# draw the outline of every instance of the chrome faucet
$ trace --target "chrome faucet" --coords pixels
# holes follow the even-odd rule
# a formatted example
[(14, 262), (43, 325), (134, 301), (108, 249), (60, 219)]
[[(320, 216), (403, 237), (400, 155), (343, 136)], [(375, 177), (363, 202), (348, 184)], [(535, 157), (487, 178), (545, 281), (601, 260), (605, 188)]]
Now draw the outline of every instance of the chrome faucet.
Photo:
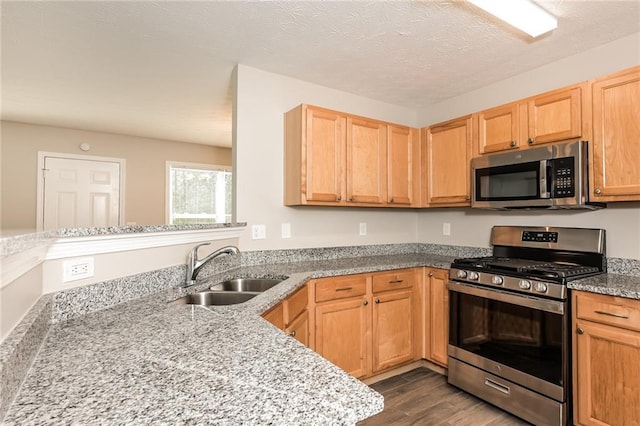
[(210, 243), (203, 243), (196, 246), (190, 251), (187, 266), (187, 274), (184, 286), (189, 286), (195, 284), (197, 276), (203, 266), (215, 258), (223, 254), (239, 254), (240, 252), (238, 248), (234, 246), (229, 246), (223, 247), (213, 252), (200, 260), (197, 256), (197, 251), (199, 247), (212, 244)]

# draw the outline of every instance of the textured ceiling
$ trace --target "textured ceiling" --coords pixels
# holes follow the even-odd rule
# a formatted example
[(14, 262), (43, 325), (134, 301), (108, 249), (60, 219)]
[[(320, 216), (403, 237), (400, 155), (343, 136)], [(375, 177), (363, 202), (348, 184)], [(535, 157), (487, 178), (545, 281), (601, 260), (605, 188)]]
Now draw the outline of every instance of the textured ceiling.
[(1, 2), (2, 119), (225, 146), (231, 145), (231, 71), (239, 63), (397, 105), (420, 108), (640, 31), (640, 1), (537, 1), (560, 20), (558, 30), (534, 40), (495, 21), (464, 1), (289, 1), (283, 2), (207, 1), (11, 2)]

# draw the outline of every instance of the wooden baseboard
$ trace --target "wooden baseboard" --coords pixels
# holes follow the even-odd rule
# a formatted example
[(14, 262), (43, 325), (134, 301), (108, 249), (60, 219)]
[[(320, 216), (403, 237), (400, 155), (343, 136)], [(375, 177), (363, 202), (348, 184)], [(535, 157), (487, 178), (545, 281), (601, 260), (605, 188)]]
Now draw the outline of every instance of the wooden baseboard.
[(421, 360), (415, 361), (393, 369), (362, 380), (366, 385), (371, 385), (378, 382), (407, 372), (420, 367), (424, 367), (443, 375), (447, 375), (447, 371), (446, 369), (431, 362), (423, 359)]

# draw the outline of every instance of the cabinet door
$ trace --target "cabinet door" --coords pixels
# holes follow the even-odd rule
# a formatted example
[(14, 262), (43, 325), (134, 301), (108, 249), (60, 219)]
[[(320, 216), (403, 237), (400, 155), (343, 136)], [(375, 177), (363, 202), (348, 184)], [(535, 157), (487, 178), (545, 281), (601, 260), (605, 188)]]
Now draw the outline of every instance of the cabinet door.
[(386, 202), (386, 188), (387, 176), (386, 163), (387, 159), (386, 146), (386, 125), (380, 122), (370, 121), (354, 117), (347, 117), (347, 201), (355, 203), (381, 204)]
[(640, 333), (619, 328), (583, 321), (577, 321), (575, 338), (577, 353), (577, 377), (576, 381), (577, 423), (581, 425), (637, 425), (640, 420)]
[(336, 203), (342, 201), (344, 190), (343, 184), (344, 170), (344, 158), (345, 136), (344, 129), (345, 117), (336, 112), (308, 107), (306, 114), (306, 134), (305, 149), (303, 155), (306, 160), (302, 174), (303, 184), (302, 190), (306, 195), (306, 201), (327, 203), (332, 202)]
[(448, 277), (447, 271), (434, 269), (428, 272), (429, 280), (429, 334), (429, 360), (446, 367), (448, 363), (448, 346), (449, 302), (447, 285)]
[(521, 108), (526, 115), (526, 104), (516, 103), (510, 104), (490, 109), (477, 114), (477, 124), (478, 134), (476, 138), (478, 145), (479, 154), (482, 154), (519, 148), (522, 138), (520, 134), (520, 127)]
[(640, 169), (638, 162), (640, 155), (640, 66), (605, 78), (598, 79), (591, 83), (593, 126), (592, 157), (591, 201), (629, 201), (640, 200)]
[(412, 291), (395, 291), (373, 296), (373, 372), (375, 373), (411, 360), (414, 354), (414, 330), (413, 319), (414, 299)]
[(370, 307), (366, 298), (355, 298), (338, 302), (331, 302), (316, 306), (316, 331), (315, 335), (316, 341), (315, 349), (317, 353), (355, 377), (362, 377), (368, 374), (370, 370), (370, 346), (371, 342), (368, 325), (371, 320)]
[(414, 205), (417, 192), (417, 182), (419, 170), (416, 166), (419, 161), (418, 141), (419, 135), (416, 129), (405, 127), (388, 125), (387, 150), (388, 157), (387, 161), (388, 179), (387, 188), (388, 192), (387, 201), (390, 205), (405, 206), (409, 206)]
[(429, 128), (426, 132), (426, 172), (427, 176), (426, 195), (426, 205), (431, 206), (470, 206), (470, 154), (472, 135), (472, 120), (469, 116)]
[(581, 86), (559, 90), (531, 98), (528, 103), (529, 126), (528, 130), (529, 136), (528, 141), (529, 145), (545, 143), (580, 137), (582, 133)]
[(285, 326), (284, 321), (284, 315), (283, 304), (279, 302), (279, 304), (270, 309), (270, 310), (262, 315), (263, 318), (281, 330), (284, 330)]
[(309, 348), (309, 313), (306, 309), (297, 317), (292, 321), (288, 327), (284, 330), (286, 334), (294, 338)]

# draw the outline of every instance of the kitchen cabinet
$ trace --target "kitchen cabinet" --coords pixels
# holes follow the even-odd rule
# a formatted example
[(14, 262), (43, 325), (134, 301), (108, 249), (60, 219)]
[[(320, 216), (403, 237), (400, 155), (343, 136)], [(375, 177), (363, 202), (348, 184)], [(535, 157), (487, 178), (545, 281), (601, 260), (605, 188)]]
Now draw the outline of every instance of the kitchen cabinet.
[(527, 102), (528, 126), (528, 135), (527, 144), (534, 145), (560, 141), (573, 138), (578, 138), (582, 136), (582, 92), (585, 86), (583, 83), (529, 98)]
[(622, 71), (589, 82), (592, 104), (593, 129), (590, 160), (590, 199), (595, 202), (634, 201), (640, 200), (640, 168), (637, 163), (640, 156), (640, 66)]
[(313, 340), (311, 335), (309, 314), (308, 310), (309, 300), (309, 295), (308, 286), (305, 285), (281, 302), (262, 315), (263, 318), (282, 330), (288, 335), (296, 339), (306, 346), (313, 348), (310, 344)]
[(449, 303), (447, 283), (448, 283), (448, 270), (425, 268), (425, 325), (424, 348), (423, 357), (441, 366), (446, 367), (448, 363), (449, 319)]
[(300, 105), (287, 113), (285, 117), (285, 205), (311, 204), (322, 205), (337, 205), (344, 202), (344, 196), (346, 191), (345, 182), (346, 140), (346, 117), (341, 113), (321, 108), (304, 105)]
[(321, 355), (357, 378), (364, 378), (413, 360), (417, 358), (417, 344), (419, 336), (415, 321), (418, 306), (415, 294), (417, 273), (415, 269), (403, 270), (320, 279), (314, 281), (315, 289), (315, 349)]
[(470, 206), (470, 164), (472, 140), (472, 115), (464, 117), (435, 125), (424, 129), (425, 148), (423, 152), (424, 178), (425, 184), (424, 197), (426, 206), (431, 207), (458, 206)]
[(530, 146), (554, 142), (581, 137), (583, 133), (582, 111), (584, 84), (579, 84), (493, 108), (474, 114), (474, 154), (486, 154), (495, 152), (526, 148)]
[(420, 191), (418, 177), (420, 170), (419, 130), (304, 104), (285, 113), (284, 182), (284, 205), (323, 205), (365, 207), (418, 207)]
[(526, 103), (511, 103), (474, 114), (474, 129), (476, 133), (474, 139), (478, 148), (477, 154), (484, 154), (513, 149), (517, 149), (523, 145), (527, 138), (526, 132), (527, 126), (527, 120)]
[(574, 333), (573, 338), (574, 356), (574, 423), (581, 425), (630, 425), (637, 424), (640, 414), (640, 301), (610, 296), (574, 291), (572, 296)]
[(390, 206), (405, 207), (416, 206), (420, 204), (420, 145), (420, 134), (418, 130), (402, 126), (388, 125), (387, 140), (387, 202)]

